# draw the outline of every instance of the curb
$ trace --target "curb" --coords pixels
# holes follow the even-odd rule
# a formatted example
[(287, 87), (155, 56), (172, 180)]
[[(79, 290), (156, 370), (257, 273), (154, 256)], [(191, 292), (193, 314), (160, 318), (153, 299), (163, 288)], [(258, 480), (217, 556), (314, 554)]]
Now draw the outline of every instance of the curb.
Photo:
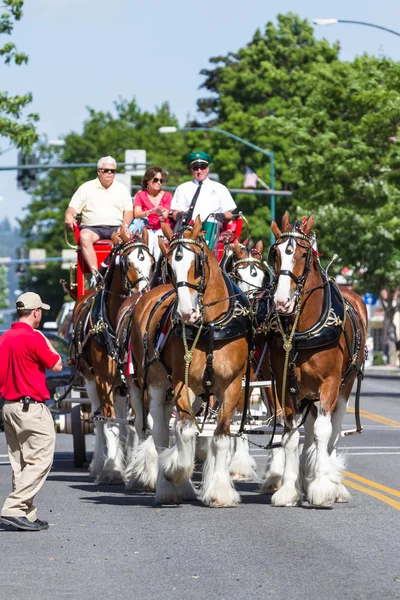
[(393, 367), (369, 367), (365, 369), (365, 377), (378, 378), (390, 379), (395, 378), (400, 378), (400, 369)]

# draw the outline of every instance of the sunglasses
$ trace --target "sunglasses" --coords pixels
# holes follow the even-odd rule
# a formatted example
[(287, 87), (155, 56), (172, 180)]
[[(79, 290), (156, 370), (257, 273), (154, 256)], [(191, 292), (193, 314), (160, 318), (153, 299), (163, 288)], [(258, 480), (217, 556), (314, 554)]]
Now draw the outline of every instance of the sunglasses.
[(105, 174), (108, 173), (110, 173), (115, 174), (116, 170), (117, 169), (112, 169), (102, 168), (98, 170)]
[(207, 163), (197, 163), (193, 165), (192, 164), (191, 169), (194, 171), (200, 170), (204, 170), (207, 169), (208, 165)]
[(161, 184), (165, 181), (161, 178), (154, 177), (152, 180), (153, 183), (157, 183), (160, 182)]

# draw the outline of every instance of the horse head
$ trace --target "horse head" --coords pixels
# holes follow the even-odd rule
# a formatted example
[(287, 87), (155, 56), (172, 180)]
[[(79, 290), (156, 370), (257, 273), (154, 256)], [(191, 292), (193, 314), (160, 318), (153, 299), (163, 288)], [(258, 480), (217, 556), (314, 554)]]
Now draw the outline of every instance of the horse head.
[(148, 231), (146, 227), (142, 230), (141, 236), (135, 236), (129, 235), (123, 228), (117, 238), (122, 244), (120, 248), (120, 259), (124, 274), (127, 284), (131, 291), (143, 291), (149, 285), (154, 265), (154, 258), (149, 249), (148, 244)]
[(313, 243), (312, 230), (314, 223), (314, 216), (312, 215), (302, 223), (295, 221), (292, 225), (289, 220), (289, 214), (286, 210), (282, 220), (281, 230), (273, 220), (271, 226), (276, 239), (270, 250), (268, 261), (275, 272), (274, 285), (275, 289), (274, 296), (275, 305), (277, 312), (286, 316), (290, 315), (294, 312), (305, 281), (310, 270), (313, 258), (312, 247)]
[(262, 262), (263, 243), (261, 240), (255, 245), (252, 239), (245, 245), (240, 244), (236, 238), (233, 245), (234, 256), (232, 261), (233, 271), (233, 278), (241, 290), (246, 294), (251, 294), (257, 292), (265, 286), (265, 280), (266, 274)]
[(173, 284), (177, 291), (177, 307), (176, 312), (181, 321), (187, 324), (195, 324), (202, 316), (202, 298), (207, 280), (206, 267), (211, 255), (204, 240), (201, 235), (202, 223), (198, 215), (192, 228), (184, 230), (182, 234), (173, 234), (171, 230), (167, 225), (163, 224), (162, 229), (165, 236), (170, 242), (168, 251), (163, 241), (159, 242), (166, 266), (169, 270)]

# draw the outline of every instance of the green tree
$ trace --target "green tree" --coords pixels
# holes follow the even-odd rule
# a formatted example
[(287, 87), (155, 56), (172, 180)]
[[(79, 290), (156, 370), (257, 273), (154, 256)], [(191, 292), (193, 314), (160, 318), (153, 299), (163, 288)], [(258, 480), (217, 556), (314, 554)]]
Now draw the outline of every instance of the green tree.
[(1, 316), (1, 309), (7, 308), (9, 307), (8, 294), (9, 296), (8, 283), (8, 268), (4, 265), (0, 265), (0, 323), (4, 323), (4, 319)]
[[(37, 113), (31, 113), (26, 116), (26, 123), (21, 122), (24, 110), (32, 100), (32, 95), (29, 93), (23, 95), (11, 96), (5, 91), (0, 91), (0, 136), (7, 138), (16, 146), (25, 150), (29, 150), (38, 137), (33, 123), (39, 119)], [(0, 15), (0, 34), (7, 35), (11, 35), (16, 21), (20, 20), (22, 16), (23, 0), (3, 0), (3, 6), (8, 10)], [(18, 51), (14, 43), (7, 41), (0, 49), (0, 55), (7, 66), (14, 62), (17, 66), (28, 62), (28, 56), (24, 53)]]
[[(268, 22), (264, 32), (257, 31), (250, 43), (236, 52), (210, 59), (213, 68), (201, 71), (205, 77), (203, 87), (210, 93), (197, 104), (205, 119), (202, 125), (219, 126), (264, 148), (275, 151), (276, 163), (276, 188), (293, 190), (292, 198), (278, 200), (278, 221), (287, 208), (293, 218), (316, 212), (319, 231), (319, 246), (326, 255), (337, 252), (343, 261), (356, 275), (354, 284), (360, 292), (369, 291), (380, 294), (393, 332), (393, 313), (399, 306), (394, 302), (400, 276), (399, 261), (399, 239), (400, 171), (398, 146), (392, 140), (400, 139), (400, 64), (386, 58), (377, 58), (364, 55), (351, 62), (341, 62), (338, 57), (338, 45), (330, 47), (326, 40), (316, 41), (309, 23), (292, 14), (278, 15), (277, 26)], [(264, 156), (222, 136), (215, 136), (212, 141), (215, 158), (225, 179), (233, 186), (238, 187), (242, 180), (244, 167), (247, 163), (263, 179), (268, 182), (269, 164)], [(251, 196), (239, 199), (240, 206), (249, 216), (253, 234), (267, 238), (270, 214), (263, 199)]]

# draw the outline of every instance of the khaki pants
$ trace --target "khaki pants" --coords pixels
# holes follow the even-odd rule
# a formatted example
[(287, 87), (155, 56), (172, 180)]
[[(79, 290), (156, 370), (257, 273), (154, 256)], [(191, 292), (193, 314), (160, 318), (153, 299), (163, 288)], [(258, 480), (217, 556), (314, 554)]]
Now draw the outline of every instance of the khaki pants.
[(24, 413), (22, 402), (6, 402), (3, 409), (4, 427), (9, 456), (13, 472), (13, 491), (7, 498), (1, 511), (1, 516), (25, 516), (32, 522), (37, 519), (36, 508), (32, 505), (35, 496), (42, 486), (51, 468), (54, 456), (55, 438), (55, 432), (53, 420), (50, 412), (46, 405), (37, 403), (29, 405), (29, 410)]

